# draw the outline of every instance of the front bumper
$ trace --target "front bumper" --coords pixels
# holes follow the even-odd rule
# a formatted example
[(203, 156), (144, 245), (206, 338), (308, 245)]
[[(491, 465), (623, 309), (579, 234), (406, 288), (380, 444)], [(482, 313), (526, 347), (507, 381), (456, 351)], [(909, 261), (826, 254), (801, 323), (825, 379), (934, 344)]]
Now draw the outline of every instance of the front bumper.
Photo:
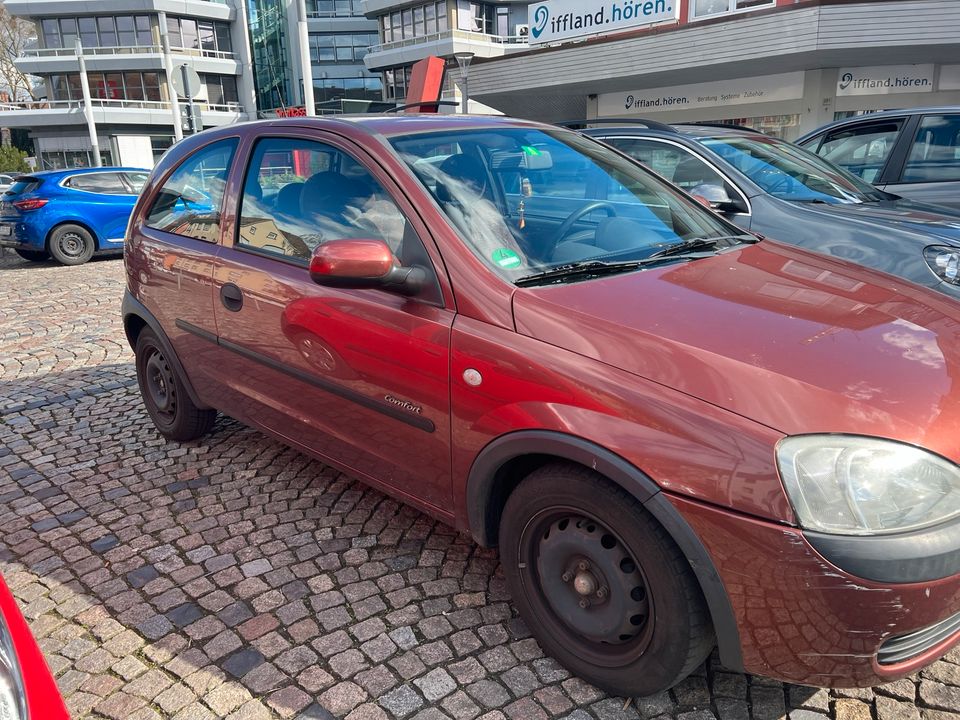
[(740, 515), (671, 495), (669, 499), (699, 537), (712, 558), (731, 603), (740, 640), (744, 671), (798, 684), (829, 687), (874, 686), (906, 676), (937, 660), (960, 641), (960, 575), (912, 582), (869, 581), (836, 567), (819, 553), (800, 530)]

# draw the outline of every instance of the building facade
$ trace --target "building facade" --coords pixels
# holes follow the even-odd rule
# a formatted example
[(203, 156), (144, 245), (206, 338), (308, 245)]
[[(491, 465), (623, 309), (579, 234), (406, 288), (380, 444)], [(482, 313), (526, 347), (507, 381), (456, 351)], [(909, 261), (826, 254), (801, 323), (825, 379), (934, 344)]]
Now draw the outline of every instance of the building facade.
[[(366, 14), (375, 21), (378, 39), (365, 55), (364, 62), (370, 70), (383, 74), (384, 101), (401, 102), (406, 97), (412, 64), (431, 55), (450, 60), (457, 53), (471, 53), (477, 58), (500, 58), (528, 49), (527, 3), (504, 0), (488, 2), (469, 0), (365, 0)], [(448, 75), (444, 97), (453, 97), (455, 73)]]
[[(361, 112), (369, 108), (371, 102), (379, 102), (383, 96), (381, 76), (368, 70), (363, 61), (368, 48), (378, 42), (376, 22), (365, 18), (361, 0), (306, 0), (305, 12), (315, 105), (318, 113)], [(303, 107), (304, 101), (300, 56), (299, 15), (296, 0), (247, 0), (247, 11), (254, 62), (258, 107), (262, 115), (270, 115), (291, 107)]]
[[(84, 113), (80, 64), (75, 43), (81, 42), (102, 163), (150, 167), (175, 138), (173, 104), (178, 101), (167, 75), (168, 66), (177, 74), (182, 64), (199, 74), (200, 87), (195, 99), (203, 128), (244, 120), (255, 112), (254, 86), (244, 14), (231, 4), (206, 0), (115, 0), (97, 5), (83, 0), (9, 0), (4, 4), (9, 14), (31, 20), (37, 28), (37, 44), (16, 61), (17, 68), (40, 78), (39, 102), (0, 104), (0, 126), (29, 129), (39, 166), (45, 169), (92, 165), (92, 145)], [(185, 123), (186, 111), (177, 113)]]
[(549, 121), (602, 117), (647, 118), (666, 122), (703, 121), (738, 123), (789, 139), (841, 117), (883, 109), (960, 104), (960, 2), (953, 0), (612, 0), (551, 0), (531, 5), (531, 47), (522, 53), (476, 62), (469, 75), (471, 96), (508, 114)]

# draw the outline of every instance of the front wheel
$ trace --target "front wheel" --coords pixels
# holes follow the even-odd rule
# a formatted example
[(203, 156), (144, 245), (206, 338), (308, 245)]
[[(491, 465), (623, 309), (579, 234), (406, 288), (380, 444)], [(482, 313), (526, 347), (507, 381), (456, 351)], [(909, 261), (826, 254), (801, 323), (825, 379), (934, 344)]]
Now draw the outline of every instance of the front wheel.
[(93, 236), (84, 228), (78, 225), (66, 224), (55, 228), (49, 238), (48, 245), (50, 253), (56, 261), (64, 265), (80, 265), (90, 260), (95, 250), (95, 244)]
[(606, 691), (623, 696), (644, 696), (661, 692), (677, 684), (705, 660), (715, 643), (709, 614), (698, 583), (680, 549), (637, 499), (591, 470), (578, 465), (552, 464), (534, 471), (510, 494), (500, 524), (500, 552), (507, 583), (521, 614), (540, 644), (569, 670)]
[(143, 329), (137, 339), (135, 354), (138, 383), (148, 413), (160, 433), (169, 440), (186, 441), (195, 439), (207, 433), (213, 427), (217, 413), (214, 409), (201, 409), (193, 403), (183, 383), (156, 334), (151, 329)]
[(41, 262), (47, 260), (49, 257), (48, 253), (44, 251), (38, 251), (19, 249), (15, 249), (16, 254), (26, 260), (33, 262)]

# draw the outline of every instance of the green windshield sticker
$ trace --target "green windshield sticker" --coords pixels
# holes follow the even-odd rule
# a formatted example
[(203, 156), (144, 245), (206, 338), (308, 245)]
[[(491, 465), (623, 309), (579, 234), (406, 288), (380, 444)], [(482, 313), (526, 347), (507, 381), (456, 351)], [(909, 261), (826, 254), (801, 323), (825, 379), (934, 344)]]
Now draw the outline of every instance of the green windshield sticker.
[(542, 154), (540, 150), (532, 146), (526, 145), (521, 146), (524, 153), (531, 156), (539, 156)]
[(492, 252), (491, 258), (495, 264), (503, 268), (515, 268), (521, 265), (522, 261), (518, 254), (513, 250), (506, 248), (500, 248)]

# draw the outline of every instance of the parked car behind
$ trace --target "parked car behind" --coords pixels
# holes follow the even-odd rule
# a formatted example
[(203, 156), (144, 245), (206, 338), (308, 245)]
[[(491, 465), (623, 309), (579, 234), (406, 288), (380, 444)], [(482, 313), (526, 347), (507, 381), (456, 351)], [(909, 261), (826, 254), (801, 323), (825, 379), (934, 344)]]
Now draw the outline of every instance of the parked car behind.
[(960, 208), (960, 106), (886, 111), (844, 119), (825, 126), (800, 138), (798, 144), (884, 190), (920, 201)]
[(50, 257), (65, 265), (77, 265), (88, 261), (96, 252), (109, 253), (122, 252), (124, 231), (138, 194), (149, 174), (148, 170), (134, 168), (118, 167), (48, 171), (21, 175), (0, 198), (0, 247), (11, 247), (24, 259), (42, 262)]
[(11, 175), (3, 173), (0, 173), (0, 192), (5, 192), (13, 183), (15, 178)]
[(960, 210), (925, 204), (884, 192), (794, 144), (750, 130), (718, 125), (668, 125), (646, 121), (627, 125), (604, 124), (583, 131), (634, 158), (693, 195), (698, 195), (719, 213), (746, 230), (879, 269), (960, 299)]
[(69, 720), (69, 715), (53, 678), (27, 624), (2, 578), (0, 578), (0, 718), (15, 720), (39, 719), (48, 720)]
[[(874, 685), (916, 672), (958, 644), (960, 629), (960, 306), (932, 291), (820, 254), (745, 233), (615, 150), (571, 131), (507, 118), (367, 116), (246, 123), (207, 131), (179, 142), (156, 166), (131, 218), (125, 254), (127, 288), (121, 310), (146, 410), (163, 437), (184, 442), (209, 432), (220, 410), (470, 533), (482, 546), (496, 545), (516, 607), (544, 649), (583, 678), (619, 695), (646, 695), (673, 686), (700, 664), (716, 644), (725, 666), (808, 685)], [(263, 180), (273, 166), (296, 167), (297, 203), (264, 196)]]

